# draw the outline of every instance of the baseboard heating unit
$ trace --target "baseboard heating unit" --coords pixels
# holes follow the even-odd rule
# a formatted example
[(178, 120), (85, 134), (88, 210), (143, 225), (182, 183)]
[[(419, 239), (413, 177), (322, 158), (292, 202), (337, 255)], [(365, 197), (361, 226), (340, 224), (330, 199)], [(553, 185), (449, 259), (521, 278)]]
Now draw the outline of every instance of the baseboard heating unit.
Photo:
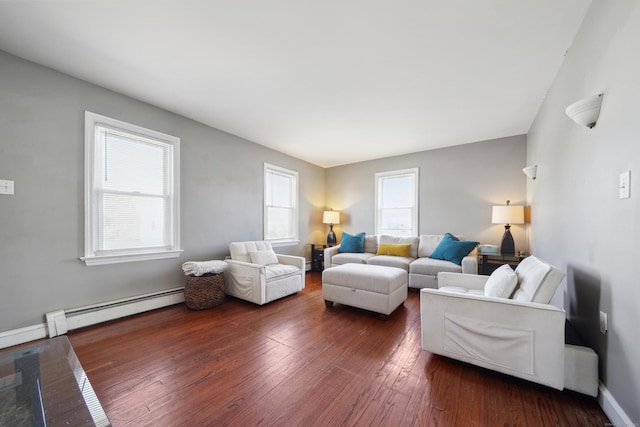
[(49, 338), (64, 334), (68, 331), (85, 327), (120, 318), (184, 302), (184, 287), (172, 289), (113, 301), (109, 302), (82, 307), (55, 311), (46, 314)]

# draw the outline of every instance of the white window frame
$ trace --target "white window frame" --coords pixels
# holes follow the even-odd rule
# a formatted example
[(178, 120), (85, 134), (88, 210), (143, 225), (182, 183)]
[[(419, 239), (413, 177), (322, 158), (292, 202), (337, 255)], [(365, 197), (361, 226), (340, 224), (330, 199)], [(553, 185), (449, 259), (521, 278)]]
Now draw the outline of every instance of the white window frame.
[(383, 197), (382, 190), (382, 183), (385, 179), (409, 176), (413, 178), (413, 206), (408, 206), (406, 207), (412, 209), (411, 218), (411, 230), (409, 235), (414, 236), (418, 236), (418, 217), (419, 195), (419, 168), (411, 168), (400, 170), (376, 173), (375, 176), (375, 201), (376, 205), (375, 214), (375, 226), (376, 234), (381, 235), (382, 234), (382, 210), (386, 208), (381, 206)]
[[(80, 258), (88, 266), (127, 262), (174, 258), (178, 257), (182, 251), (180, 247), (180, 144), (179, 138), (90, 112), (85, 111), (85, 256)], [(103, 250), (99, 247), (100, 235), (99, 200), (103, 154), (99, 148), (102, 144), (96, 137), (97, 132), (96, 128), (108, 128), (154, 144), (162, 145), (168, 149), (169, 154), (168, 158), (167, 197), (169, 201), (166, 212), (168, 219), (164, 225), (168, 243), (162, 247)]]
[[(297, 171), (291, 170), (268, 163), (264, 163), (264, 170), (263, 179), (264, 183), (263, 202), (263, 239), (269, 241), (274, 246), (284, 246), (298, 244), (299, 240), (298, 226), (299, 222), (298, 209), (299, 202), (298, 191), (298, 180), (299, 176)], [(267, 239), (268, 221), (268, 212), (270, 205), (267, 204), (268, 178), (268, 174), (276, 174), (288, 177), (292, 180), (293, 184), (290, 189), (293, 203), (293, 225), (292, 236), (273, 239)]]

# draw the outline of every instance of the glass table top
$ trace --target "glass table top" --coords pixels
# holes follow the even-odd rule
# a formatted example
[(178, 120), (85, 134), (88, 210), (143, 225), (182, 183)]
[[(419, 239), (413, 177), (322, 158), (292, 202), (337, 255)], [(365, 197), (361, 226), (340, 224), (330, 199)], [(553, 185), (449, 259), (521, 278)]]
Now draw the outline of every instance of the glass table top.
[(104, 412), (79, 361), (67, 337), (60, 336), (54, 338), (0, 350), (0, 426), (93, 426), (106, 427), (111, 425)]

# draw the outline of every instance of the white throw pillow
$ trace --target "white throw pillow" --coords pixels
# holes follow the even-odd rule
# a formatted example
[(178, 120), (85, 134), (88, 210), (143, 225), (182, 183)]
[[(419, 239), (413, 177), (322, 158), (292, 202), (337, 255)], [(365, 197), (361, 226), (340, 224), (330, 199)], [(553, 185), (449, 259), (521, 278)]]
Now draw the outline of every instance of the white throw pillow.
[(273, 250), (266, 250), (264, 251), (259, 251), (249, 252), (250, 257), (252, 263), (260, 265), (265, 265), (277, 264), (278, 260), (277, 256)]
[(484, 292), (485, 296), (489, 296), (503, 298), (509, 298), (513, 292), (517, 284), (517, 277), (514, 271), (509, 265), (505, 264), (494, 271), (490, 276), (485, 285)]

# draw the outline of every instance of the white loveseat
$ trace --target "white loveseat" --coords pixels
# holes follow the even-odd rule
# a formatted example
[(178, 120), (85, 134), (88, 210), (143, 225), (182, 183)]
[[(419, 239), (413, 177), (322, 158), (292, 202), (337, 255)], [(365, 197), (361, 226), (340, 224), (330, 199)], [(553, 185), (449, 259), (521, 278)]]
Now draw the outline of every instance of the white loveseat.
[[(364, 241), (364, 253), (340, 252), (340, 245), (326, 248), (324, 252), (324, 268), (350, 263), (379, 265), (404, 269), (408, 274), (408, 287), (420, 289), (426, 287), (437, 288), (439, 272), (450, 272), (472, 274), (478, 274), (478, 265), (477, 248), (473, 250), (463, 257), (460, 265), (450, 261), (430, 258), (445, 235), (428, 235), (424, 234), (416, 237), (394, 237), (390, 236), (366, 235)], [(408, 257), (383, 255), (376, 255), (380, 243), (399, 244), (411, 244), (410, 252)], [(461, 240), (465, 240), (465, 236), (456, 236)]]
[(515, 289), (499, 289), (506, 293), (501, 297), (489, 290), (491, 276), (440, 273), (438, 283), (439, 289), (421, 289), (421, 313), (422, 347), (428, 351), (561, 390), (566, 388), (596, 397), (598, 385), (597, 355), (589, 348), (565, 344), (565, 311), (548, 303), (564, 277), (564, 273), (532, 255), (521, 262), (515, 272)]
[(305, 267), (306, 261), (303, 257), (275, 254), (270, 243), (266, 241), (250, 241), (246, 242), (234, 242), (230, 244), (230, 259), (226, 260), (228, 267), (225, 271), (225, 293), (260, 305), (295, 293), (302, 290), (305, 286)]

